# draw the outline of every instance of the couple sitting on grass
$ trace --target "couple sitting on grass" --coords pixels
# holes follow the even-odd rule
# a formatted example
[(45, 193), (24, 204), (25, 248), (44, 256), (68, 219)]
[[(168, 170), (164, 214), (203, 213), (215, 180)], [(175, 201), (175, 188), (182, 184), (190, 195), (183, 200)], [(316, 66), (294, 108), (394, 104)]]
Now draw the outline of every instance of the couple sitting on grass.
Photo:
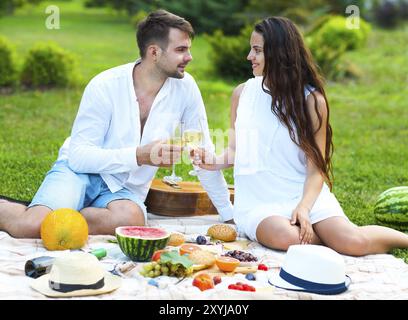
[[(70, 137), (64, 143), (54, 164), (28, 207), (4, 200), (0, 204), (0, 229), (17, 238), (39, 238), (41, 221), (52, 210), (65, 207), (79, 210), (88, 222), (90, 234), (114, 234), (115, 227), (126, 225), (146, 225), (147, 217), (144, 203), (151, 181), (159, 167), (168, 167), (180, 159), (182, 147), (163, 143), (163, 139), (172, 135), (175, 122), (183, 121), (186, 130), (200, 119), (204, 119), (204, 147), (193, 150), (194, 164), (200, 167), (198, 177), (224, 222), (233, 223), (252, 240), (273, 249), (286, 250), (292, 244), (323, 244), (343, 254), (357, 256), (387, 252), (396, 247), (408, 248), (408, 235), (389, 228), (378, 226), (357, 226), (348, 219), (331, 190), (332, 129), (329, 123), (329, 106), (321, 78), (299, 31), (290, 20), (280, 17), (267, 18), (256, 25), (249, 40), (250, 50), (247, 59), (252, 65), (254, 77), (236, 87), (231, 98), (231, 130), (228, 147), (220, 157), (215, 155), (207, 124), (205, 107), (198, 87), (192, 76), (184, 71), (192, 57), (190, 51), (194, 30), (188, 21), (163, 10), (150, 13), (138, 26), (137, 41), (141, 58), (134, 62), (104, 71), (92, 79), (85, 89)], [(221, 170), (234, 165), (235, 203), (232, 207), (226, 182)]]

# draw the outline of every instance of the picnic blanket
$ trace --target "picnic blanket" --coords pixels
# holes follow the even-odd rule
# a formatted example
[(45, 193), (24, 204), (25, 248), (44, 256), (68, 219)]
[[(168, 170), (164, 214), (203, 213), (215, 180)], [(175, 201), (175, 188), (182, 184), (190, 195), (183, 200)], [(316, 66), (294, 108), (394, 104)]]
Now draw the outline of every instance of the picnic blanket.
[[(269, 271), (258, 271), (256, 275), (257, 279), (249, 283), (256, 288), (256, 292), (248, 292), (227, 289), (228, 285), (237, 281), (248, 282), (243, 274), (236, 274), (232, 276), (224, 276), (221, 283), (213, 289), (201, 292), (198, 288), (192, 286), (192, 278), (187, 278), (179, 283), (177, 278), (163, 277), (156, 278), (159, 286), (153, 286), (147, 282), (151, 279), (142, 277), (139, 273), (142, 263), (133, 263), (124, 256), (117, 244), (108, 241), (116, 238), (112, 236), (90, 236), (87, 245), (82, 250), (89, 251), (98, 248), (105, 248), (109, 254), (100, 261), (108, 271), (115, 267), (120, 273), (122, 277), (122, 284), (120, 288), (111, 293), (95, 296), (68, 298), (72, 299), (101, 299), (176, 300), (190, 299), (195, 300), (210, 300), (273, 299), (277, 300), (290, 299), (345, 299), (349, 300), (360, 299), (394, 299), (403, 300), (408, 299), (408, 265), (402, 260), (388, 254), (369, 255), (364, 257), (343, 256), (345, 261), (346, 273), (351, 277), (352, 282), (348, 290), (341, 294), (329, 296), (287, 290), (276, 288), (268, 284), (268, 277), (273, 273), (277, 272), (284, 260), (285, 252), (268, 249), (257, 243), (248, 240), (241, 235), (236, 243), (218, 244), (228, 249), (238, 245), (245, 246), (246, 250), (257, 256), (261, 262), (269, 267)], [(49, 252), (44, 248), (40, 239), (14, 239), (4, 232), (0, 232), (0, 299), (52, 299), (44, 296), (30, 287), (30, 282), (34, 280), (24, 275), (24, 266), (26, 261), (39, 256), (58, 256), (65, 253), (60, 251)], [(205, 234), (210, 225), (218, 222), (218, 216), (201, 216), (180, 218), (159, 216), (148, 214), (150, 226), (162, 227), (169, 231), (176, 231), (188, 234)]]

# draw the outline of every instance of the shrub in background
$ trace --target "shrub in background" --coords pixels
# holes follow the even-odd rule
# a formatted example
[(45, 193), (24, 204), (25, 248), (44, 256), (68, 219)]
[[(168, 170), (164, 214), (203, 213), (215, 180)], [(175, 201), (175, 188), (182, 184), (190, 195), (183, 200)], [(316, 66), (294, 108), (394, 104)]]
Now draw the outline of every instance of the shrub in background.
[(11, 87), (15, 85), (18, 77), (17, 70), (15, 48), (7, 38), (0, 36), (0, 87)]
[(252, 76), (252, 72), (251, 65), (246, 58), (249, 52), (250, 48), (249, 42), (250, 36), (253, 30), (253, 26), (248, 26), (243, 28), (238, 36), (225, 36), (221, 30), (217, 30), (212, 36), (205, 35), (207, 40), (211, 46), (210, 59), (213, 65), (215, 73), (224, 78), (228, 78), (236, 80), (246, 80)]
[(146, 11), (142, 10), (139, 11), (131, 17), (131, 23), (134, 28), (137, 29), (138, 25), (148, 14)]
[(30, 50), (24, 64), (21, 76), (21, 83), (28, 87), (63, 87), (74, 86), (79, 82), (80, 78), (77, 59), (72, 54), (60, 47), (54, 43), (50, 42), (48, 43), (39, 43)]
[(359, 69), (351, 63), (342, 59), (345, 52), (363, 47), (366, 43), (371, 29), (370, 25), (362, 19), (360, 19), (360, 29), (348, 29), (346, 23), (346, 18), (339, 16), (330, 16), (332, 17), (322, 19), (323, 23), (312, 29), (306, 36), (306, 41), (316, 62), (321, 69), (325, 77), (330, 79), (335, 80), (348, 76), (354, 77), (359, 77)]

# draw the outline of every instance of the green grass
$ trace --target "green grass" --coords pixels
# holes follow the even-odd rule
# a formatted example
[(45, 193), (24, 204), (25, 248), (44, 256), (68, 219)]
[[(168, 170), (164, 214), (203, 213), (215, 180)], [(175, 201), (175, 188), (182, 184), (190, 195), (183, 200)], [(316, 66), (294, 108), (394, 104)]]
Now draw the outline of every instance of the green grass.
[[(0, 194), (23, 199), (30, 199), (38, 188), (45, 174), (57, 156), (59, 147), (69, 134), (80, 100), (84, 86), (96, 74), (108, 68), (135, 60), (138, 56), (135, 38), (135, 32), (125, 16), (102, 9), (83, 10), (79, 1), (64, 2), (44, 2), (38, 7), (21, 10), (14, 16), (0, 18), (0, 33), (15, 43), (21, 65), (24, 57), (33, 44), (39, 41), (52, 40), (78, 56), (83, 80), (78, 88), (44, 91), (18, 91), (12, 94), (0, 96)], [(391, 187), (408, 184), (408, 109), (406, 104), (408, 93), (408, 49), (407, 45), (408, 31), (407, 26), (395, 31), (374, 30), (366, 48), (348, 54), (347, 58), (362, 70), (363, 76), (359, 81), (328, 83), (327, 90), (330, 105), (335, 147), (334, 162), (335, 185), (334, 192), (349, 218), (358, 225), (374, 224), (375, 220), (372, 213), (376, 197), (383, 191)], [(229, 113), (230, 95), (236, 83), (225, 82), (209, 73), (211, 62), (208, 57), (209, 46), (203, 37), (198, 36), (193, 42), (192, 54), (194, 58), (188, 70), (196, 79), (204, 98), (211, 128), (227, 129), (229, 125)], [(43, 9), (49, 4), (56, 4), (61, 8), (61, 30), (47, 30), (44, 25), (46, 16)], [(177, 172), (186, 180), (195, 180), (187, 174), (192, 166), (178, 165)], [(408, 250), (395, 250), (394, 254), (408, 260)], [(233, 183), (232, 169), (224, 171), (228, 183)], [(158, 177), (169, 174), (170, 170), (159, 169)]]

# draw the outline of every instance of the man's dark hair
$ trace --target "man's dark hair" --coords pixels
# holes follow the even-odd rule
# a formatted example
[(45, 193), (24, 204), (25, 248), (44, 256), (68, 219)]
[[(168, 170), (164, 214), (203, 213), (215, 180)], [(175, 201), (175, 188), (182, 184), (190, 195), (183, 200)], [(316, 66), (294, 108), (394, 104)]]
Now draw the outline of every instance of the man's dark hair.
[(166, 49), (168, 45), (170, 28), (176, 28), (188, 34), (190, 38), (194, 38), (194, 31), (190, 23), (183, 18), (164, 10), (158, 10), (151, 13), (143, 20), (139, 23), (137, 33), (137, 42), (139, 49), (141, 58), (145, 57), (148, 46), (155, 42), (159, 44), (162, 49)]

